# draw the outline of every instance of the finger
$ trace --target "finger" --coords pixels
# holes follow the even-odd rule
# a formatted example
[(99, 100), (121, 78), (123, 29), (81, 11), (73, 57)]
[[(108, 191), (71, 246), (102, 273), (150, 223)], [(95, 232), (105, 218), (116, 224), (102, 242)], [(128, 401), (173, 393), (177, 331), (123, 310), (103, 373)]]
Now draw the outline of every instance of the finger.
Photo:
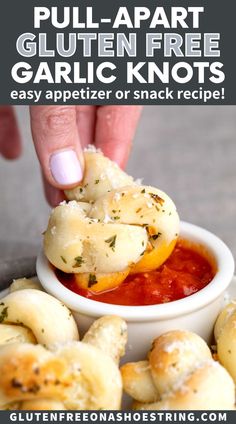
[(15, 115), (13, 108), (9, 106), (0, 106), (0, 153), (7, 159), (14, 159), (19, 157), (22, 151), (21, 147), (20, 136)]
[(141, 112), (141, 106), (112, 106), (103, 106), (98, 108), (97, 113), (97, 119), (95, 133), (95, 143), (96, 147), (101, 149), (106, 156), (117, 162), (119, 166), (124, 167), (128, 159), (132, 142), (134, 137), (137, 125)]
[(49, 184), (47, 180), (45, 179), (44, 175), (42, 175), (44, 191), (46, 199), (50, 206), (55, 207), (61, 203), (64, 199), (65, 201), (65, 196), (63, 191), (56, 188)]
[(87, 145), (95, 143), (94, 142), (94, 132), (95, 128), (96, 110), (96, 106), (77, 106), (76, 110), (77, 120), (77, 124), (82, 148), (86, 147)]
[(83, 156), (79, 138), (76, 117), (76, 106), (34, 106), (30, 108), (32, 134), (37, 154), (45, 177), (50, 184), (55, 187), (60, 189), (71, 188), (80, 182), (83, 176)]
[[(81, 147), (83, 148), (90, 144), (92, 144), (94, 140), (94, 130), (96, 114), (96, 106), (76, 106), (76, 112), (77, 126), (80, 138)], [(57, 206), (61, 201), (65, 200), (65, 196), (63, 191), (56, 188), (50, 185), (44, 177), (43, 175), (43, 181), (45, 196), (49, 204), (53, 207)]]

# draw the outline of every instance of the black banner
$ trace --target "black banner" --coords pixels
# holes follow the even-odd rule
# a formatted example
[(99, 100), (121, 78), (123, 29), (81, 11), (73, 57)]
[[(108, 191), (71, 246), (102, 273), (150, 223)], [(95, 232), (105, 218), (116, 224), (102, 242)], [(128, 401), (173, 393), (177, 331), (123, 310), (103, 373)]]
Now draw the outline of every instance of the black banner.
[(236, 64), (234, 47), (236, 6), (235, 1), (209, 0), (204, 1), (168, 0), (157, 1), (151, 0), (115, 0), (103, 1), (79, 0), (42, 1), (24, 0), (19, 1), (9, 0), (1, 4), (0, 25), (0, 43), (1, 55), (0, 78), (0, 104), (7, 104), (173, 104), (236, 104)]
[(2, 411), (0, 415), (1, 420), (4, 424), (8, 424), (16, 422), (29, 423), (27, 422), (36, 423), (50, 422), (61, 423), (79, 422), (86, 423), (106, 423), (110, 422), (119, 423), (138, 423), (142, 424), (147, 423), (166, 423), (170, 422), (183, 423), (226, 423), (231, 424), (235, 423), (236, 411), (122, 411), (66, 411), (17, 411)]

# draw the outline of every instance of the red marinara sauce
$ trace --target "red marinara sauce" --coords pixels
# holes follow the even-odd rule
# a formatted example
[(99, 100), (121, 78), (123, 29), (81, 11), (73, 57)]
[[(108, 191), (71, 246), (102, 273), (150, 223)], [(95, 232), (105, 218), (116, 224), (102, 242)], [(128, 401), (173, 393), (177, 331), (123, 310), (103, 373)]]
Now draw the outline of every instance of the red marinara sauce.
[(107, 291), (96, 293), (89, 290), (80, 288), (76, 283), (73, 274), (66, 274), (56, 269), (56, 274), (61, 283), (66, 287), (76, 293), (90, 299), (111, 304), (135, 306), (151, 305), (165, 303), (189, 296), (205, 287), (213, 278), (215, 274), (214, 266), (210, 262), (199, 250), (192, 247), (188, 247), (183, 241), (179, 241), (171, 255), (163, 265), (155, 271), (129, 275), (120, 286)]

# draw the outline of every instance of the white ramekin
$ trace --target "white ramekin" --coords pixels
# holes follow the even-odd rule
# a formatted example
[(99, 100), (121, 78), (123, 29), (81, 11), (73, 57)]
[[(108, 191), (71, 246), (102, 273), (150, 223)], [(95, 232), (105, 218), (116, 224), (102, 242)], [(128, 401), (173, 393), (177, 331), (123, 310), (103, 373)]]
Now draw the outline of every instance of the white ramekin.
[(202, 228), (185, 222), (181, 222), (181, 238), (200, 245), (212, 256), (216, 264), (217, 270), (216, 274), (212, 281), (204, 288), (198, 292), (188, 297), (168, 303), (158, 305), (142, 306), (130, 306), (114, 305), (103, 303), (88, 299), (74, 293), (63, 286), (59, 281), (43, 252), (38, 255), (36, 267), (38, 278), (46, 291), (62, 301), (72, 310), (82, 335), (96, 318), (105, 315), (119, 315), (127, 321), (128, 325), (128, 342), (127, 353), (125, 357), (125, 361), (141, 359), (145, 357), (148, 350), (153, 339), (159, 335), (167, 331), (177, 329), (186, 329), (197, 333), (209, 342), (212, 335), (213, 326), (217, 316), (222, 306), (223, 298), (223, 294), (231, 282), (234, 272), (234, 259), (228, 247), (216, 236)]

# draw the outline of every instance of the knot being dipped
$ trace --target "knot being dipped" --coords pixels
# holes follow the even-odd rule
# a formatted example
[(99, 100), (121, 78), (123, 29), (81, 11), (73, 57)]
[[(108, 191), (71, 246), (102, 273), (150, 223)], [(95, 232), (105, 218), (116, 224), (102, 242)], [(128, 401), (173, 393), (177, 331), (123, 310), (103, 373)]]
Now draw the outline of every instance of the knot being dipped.
[(174, 203), (165, 193), (153, 187), (139, 185), (113, 162), (97, 151), (86, 151), (84, 155), (85, 159), (85, 171), (84, 178), (80, 186), (66, 192), (69, 202), (64, 202), (52, 211), (48, 226), (44, 236), (44, 251), (48, 259), (55, 267), (64, 272), (75, 274), (78, 285), (84, 288), (90, 288), (94, 291), (100, 291), (112, 288), (118, 285), (131, 273), (136, 273), (154, 270), (164, 263), (174, 249), (179, 233), (179, 218)]

